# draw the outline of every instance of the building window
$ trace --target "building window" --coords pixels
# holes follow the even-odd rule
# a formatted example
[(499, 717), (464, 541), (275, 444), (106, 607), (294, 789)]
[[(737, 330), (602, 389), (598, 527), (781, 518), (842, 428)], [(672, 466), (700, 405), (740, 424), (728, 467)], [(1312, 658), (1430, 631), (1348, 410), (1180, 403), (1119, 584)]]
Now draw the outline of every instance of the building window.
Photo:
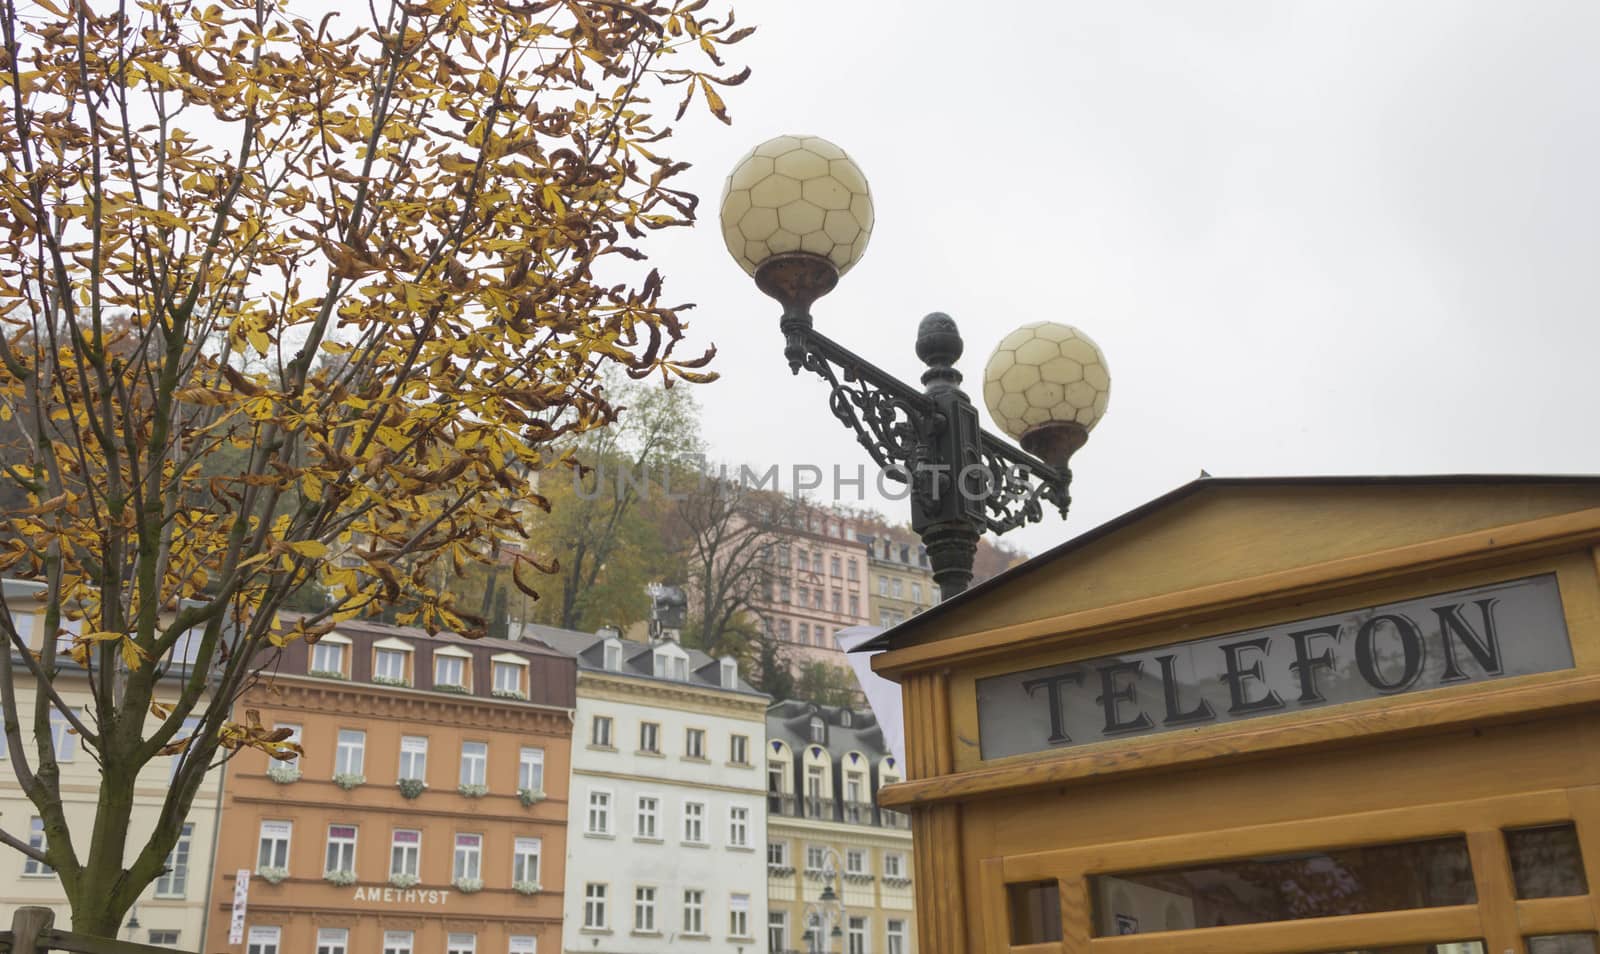
[(685, 889), (684, 893), (683, 920), (683, 933), (687, 935), (704, 936), (703, 910), (704, 892), (699, 889)]
[(845, 873), (851, 875), (861, 875), (866, 874), (866, 857), (864, 849), (854, 848), (848, 848), (845, 854)]
[(809, 594), (810, 592), (809, 587), (802, 585), (796, 588), (797, 598), (796, 602), (801, 606), (805, 606), (809, 604), (810, 599)]
[(364, 754), (365, 732), (361, 730), (340, 729), (338, 733), (336, 749), (335, 775), (363, 776), (364, 772)]
[(842, 561), (840, 556), (834, 555), (830, 557), (830, 575), (833, 577), (840, 577), (842, 574)]
[(806, 845), (806, 863), (805, 868), (807, 872), (820, 872), (824, 870), (826, 863), (826, 852), (823, 846), (816, 845)]
[(823, 767), (819, 765), (809, 765), (806, 770), (806, 808), (808, 817), (817, 818), (822, 817), (824, 796), (824, 774)]
[(325, 857), (324, 873), (345, 872), (355, 873), (357, 830), (356, 826), (340, 825), (329, 825)]
[[(29, 829), (29, 847), (44, 853), (47, 848), (42, 817), (35, 816), (30, 818)], [(23, 875), (50, 876), (55, 873), (52, 867), (29, 856), (24, 862)]]
[(263, 821), (260, 826), (259, 834), (257, 870), (272, 868), (288, 870), (290, 840), (292, 832), (292, 823), (287, 821)]
[(847, 947), (848, 954), (866, 954), (867, 918), (859, 916), (852, 916), (848, 918)]
[(487, 742), (463, 742), (461, 751), (460, 782), (461, 786), (485, 786), (487, 767)]
[(398, 778), (402, 780), (410, 780), (425, 781), (428, 739), (420, 736), (402, 736), (401, 743)]
[(770, 793), (781, 794), (785, 791), (784, 778), (784, 771), (785, 767), (782, 763), (769, 761), (768, 768), (768, 789)]
[(851, 772), (846, 774), (844, 795), (846, 818), (852, 823), (860, 824), (870, 820), (870, 808), (867, 803), (863, 778), (860, 773)]
[(853, 594), (848, 597), (849, 616), (858, 618), (860, 614), (859, 599), (858, 595)]
[(656, 905), (656, 887), (641, 885), (635, 888), (634, 925), (634, 931), (644, 933), (654, 933), (656, 929), (655, 909)]
[(852, 727), (853, 712), (849, 709), (842, 709), (839, 714), (839, 720), (841, 727)]
[(748, 847), (749, 829), (749, 809), (741, 806), (731, 806), (729, 812), (729, 846), (739, 848)]
[(779, 601), (786, 604), (791, 602), (791, 592), (789, 580), (780, 580), (778, 584), (779, 588)]
[(748, 913), (750, 898), (749, 894), (731, 894), (730, 901), (729, 933), (731, 937), (740, 938), (749, 937)]
[(344, 645), (323, 639), (313, 646), (310, 670), (315, 673), (344, 675)]
[(537, 941), (534, 935), (511, 935), (509, 941), (508, 954), (537, 954)]
[(638, 796), (636, 816), (636, 837), (652, 839), (658, 838), (658, 823), (659, 801), (656, 796)]
[(660, 754), (659, 739), (659, 733), (660, 727), (658, 723), (650, 722), (640, 722), (639, 750), (644, 753), (653, 754)]
[(436, 655), (434, 683), (436, 687), (442, 686), (460, 688), (466, 688), (465, 674), (466, 670), (465, 661), (462, 657), (450, 655)]
[(904, 878), (904, 860), (903, 855), (897, 852), (885, 852), (883, 859), (884, 878)]
[(690, 843), (701, 844), (705, 843), (704, 821), (705, 809), (704, 803), (696, 802), (685, 802), (684, 807), (684, 828), (683, 841)]
[(739, 688), (738, 679), (738, 666), (735, 659), (725, 658), (720, 661), (720, 685), (724, 688), (735, 689)]
[(246, 954), (280, 954), (280, 929), (276, 927), (251, 927), (248, 932), (247, 939)]
[(316, 954), (348, 954), (348, 930), (341, 928), (323, 928), (318, 930), (316, 941)]
[(591, 744), (598, 747), (608, 748), (612, 747), (612, 717), (595, 715), (592, 722)]
[(603, 668), (608, 671), (619, 671), (621, 667), (621, 646), (614, 643), (608, 643), (604, 646), (603, 655)]
[(810, 624), (802, 622), (798, 626), (798, 643), (809, 645), (811, 637)]
[(852, 558), (847, 562), (847, 579), (850, 581), (858, 581), (858, 564), (856, 559)]
[(524, 696), (523, 679), (524, 666), (508, 662), (498, 661), (492, 663), (492, 689), (495, 694), (510, 696)]
[(768, 928), (769, 952), (781, 952), (788, 950), (787, 937), (788, 932), (787, 919), (787, 912), (774, 910), (769, 912)]
[(826, 725), (823, 719), (819, 716), (812, 716), (809, 722), (810, 742), (826, 744)]
[[(175, 930), (149, 930), (147, 943), (153, 946), (169, 946), (176, 947), (179, 942), (180, 931)], [(345, 954), (342, 949), (335, 954)], [(318, 954), (324, 954), (320, 950)]]
[(449, 933), (447, 937), (447, 947), (446, 954), (475, 954), (476, 938), (475, 934)]
[(467, 879), (481, 880), (481, 858), (482, 836), (477, 834), (456, 834), (455, 839), (455, 847), (452, 872), (454, 880), (459, 881)]
[[(823, 609), (824, 605), (824, 593), (823, 588), (819, 587), (813, 590), (813, 608), (819, 610)], [(822, 644), (821, 635), (821, 629), (819, 625), (817, 633), (818, 637), (817, 641), (820, 646)]]
[(920, 605), (922, 601), (922, 588), (920, 583), (912, 582), (911, 587), (912, 599), (914, 603)]
[(893, 625), (893, 616), (889, 610), (885, 609), (881, 609), (879, 623), (880, 627), (886, 629)]
[(901, 598), (903, 593), (902, 579), (896, 578), (891, 581), (891, 586), (892, 596), (897, 599)]
[(779, 638), (784, 641), (790, 641), (791, 635), (791, 625), (789, 620), (785, 619), (779, 619), (778, 626)]
[(71, 724), (65, 715), (58, 710), (52, 709), (50, 715), (52, 747), (56, 753), (56, 761), (60, 763), (69, 763), (75, 759), (77, 735), (72, 730)]
[(590, 791), (588, 797), (587, 831), (589, 834), (606, 835), (611, 834), (610, 816), (611, 794), (605, 791)]
[(886, 954), (906, 954), (906, 921), (897, 919), (891, 919), (886, 922)]
[(743, 735), (731, 735), (730, 740), (730, 762), (736, 765), (748, 765), (748, 737)]
[(390, 683), (407, 683), (406, 672), (406, 652), (400, 649), (375, 649), (372, 678), (374, 682), (382, 681)]
[(607, 930), (607, 885), (600, 883), (587, 883), (585, 889), (584, 914), (584, 928), (592, 930)]
[(382, 954), (413, 954), (413, 931), (386, 931), (383, 935), (383, 945)]
[(399, 876), (409, 876), (414, 878), (419, 876), (420, 854), (420, 830), (395, 830), (392, 835), (391, 850), (390, 877)]
[(519, 789), (535, 793), (543, 793), (544, 759), (544, 749), (536, 747), (523, 747), (520, 752), (519, 765)]
[(889, 581), (887, 576), (879, 574), (878, 579), (878, 588), (880, 596), (889, 596)]
[(787, 867), (789, 855), (787, 842), (777, 841), (768, 843), (767, 852), (767, 862), (770, 866)]
[(540, 863), (542, 844), (541, 838), (515, 838), (514, 846), (512, 883), (523, 882), (536, 884), (540, 882)]
[(842, 612), (842, 593), (836, 590), (830, 593), (831, 601), (831, 609), (833, 613), (838, 614)]
[(187, 871), (194, 827), (192, 823), (187, 823), (182, 826), (180, 837), (168, 857), (166, 863), (167, 871), (156, 880), (155, 893), (157, 897), (172, 898), (183, 898), (186, 893)]
[[(302, 726), (295, 724), (276, 723), (275, 729), (289, 729), (289, 735), (285, 742), (299, 744), (302, 740)], [(300, 756), (296, 755), (288, 760), (273, 760), (289, 768), (298, 769)]]
[(705, 755), (705, 730), (696, 728), (690, 728), (686, 730), (685, 749), (685, 757), (695, 759), (703, 759)]

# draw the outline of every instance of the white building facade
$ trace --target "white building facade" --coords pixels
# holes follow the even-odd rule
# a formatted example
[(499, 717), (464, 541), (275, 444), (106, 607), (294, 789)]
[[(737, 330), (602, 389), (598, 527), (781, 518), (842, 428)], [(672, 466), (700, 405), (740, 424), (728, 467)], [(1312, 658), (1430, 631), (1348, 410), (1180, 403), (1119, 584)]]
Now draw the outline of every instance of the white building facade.
[[(121, 939), (191, 951), (201, 947), (207, 916), (207, 897), (220, 807), (221, 769), (207, 775), (184, 821), (180, 839), (168, 859), (169, 870), (143, 891), (119, 935)], [(60, 791), (68, 825), (80, 852), (84, 851), (95, 822), (101, 778), (95, 759), (71, 730), (66, 719), (51, 709), (51, 730), (60, 773)], [(11, 848), (0, 847), (0, 925), (9, 926), (16, 908), (37, 905), (54, 909), (57, 928), (71, 928), (71, 917), (64, 890), (52, 868)], [(129, 861), (146, 842), (158, 821), (179, 757), (154, 757), (136, 779), (133, 811), (127, 837)], [(0, 814), (5, 828), (37, 849), (46, 845), (40, 812), (21, 790), (4, 742), (0, 739)], [(3, 585), (17, 631), (35, 651), (43, 648), (42, 610), (32, 598), (37, 585), (7, 580)], [(93, 705), (93, 693), (84, 673), (75, 663), (58, 657), (60, 672), (53, 686), (62, 699), (81, 715)], [(14, 661), (17, 701), (30, 768), (38, 769), (31, 720), (38, 689), (18, 659)], [(146, 731), (153, 731), (157, 723), (152, 716)], [(176, 690), (160, 698), (175, 699)]]
[(579, 658), (576, 723), (574, 727), (563, 932), (564, 950), (577, 954), (657, 954), (667, 948), (710, 954), (739, 954), (763, 944), (767, 915), (765, 852), (766, 828), (764, 761), (767, 698), (742, 681), (733, 660), (716, 660), (668, 641), (646, 643), (587, 636), (582, 642), (544, 631), (537, 636)]

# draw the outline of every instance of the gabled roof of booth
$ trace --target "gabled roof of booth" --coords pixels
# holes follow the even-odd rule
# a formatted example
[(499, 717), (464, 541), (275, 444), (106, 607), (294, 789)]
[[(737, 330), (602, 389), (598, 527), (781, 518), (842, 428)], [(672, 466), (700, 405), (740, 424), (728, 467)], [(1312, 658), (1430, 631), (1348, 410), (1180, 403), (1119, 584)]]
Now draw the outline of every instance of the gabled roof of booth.
[(889, 650), (1099, 606), (1545, 517), (1600, 507), (1600, 477), (1540, 475), (1437, 475), (1433, 476), (1202, 477), (1077, 536), (887, 630), (853, 651)]

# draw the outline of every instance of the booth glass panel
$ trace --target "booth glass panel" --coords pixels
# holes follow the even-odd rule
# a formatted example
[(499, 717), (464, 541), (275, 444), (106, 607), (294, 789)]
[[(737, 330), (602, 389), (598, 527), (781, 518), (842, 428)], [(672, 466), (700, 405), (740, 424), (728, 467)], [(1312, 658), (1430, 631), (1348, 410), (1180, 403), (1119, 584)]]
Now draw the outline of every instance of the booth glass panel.
[(1506, 830), (1505, 837), (1518, 899), (1529, 899), (1586, 895), (1588, 890), (1578, 839), (1574, 825), (1568, 822), (1563, 824), (1520, 829)]
[(1061, 941), (1063, 936), (1061, 916), (1059, 884), (1056, 880), (1007, 884), (1011, 942), (1015, 946)]
[(1591, 933), (1533, 936), (1526, 938), (1528, 954), (1597, 954), (1596, 934)]
[(1277, 855), (1174, 868), (1092, 876), (1095, 936), (1113, 936), (1471, 904), (1477, 900), (1466, 839), (1460, 836), (1404, 843)]

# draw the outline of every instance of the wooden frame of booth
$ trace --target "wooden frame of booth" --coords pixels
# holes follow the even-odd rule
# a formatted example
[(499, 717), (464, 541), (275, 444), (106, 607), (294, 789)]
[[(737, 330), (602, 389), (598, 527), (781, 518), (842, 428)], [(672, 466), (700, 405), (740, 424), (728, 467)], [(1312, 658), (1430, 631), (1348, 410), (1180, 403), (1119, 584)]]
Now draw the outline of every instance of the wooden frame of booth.
[[(1600, 482), (1586, 479), (1443, 478), (1430, 480), (1199, 481), (1039, 560), (1022, 575), (1003, 576), (883, 636), (873, 668), (903, 685), (909, 780), (883, 792), (884, 805), (911, 812), (915, 846), (920, 950), (925, 954), (1084, 954), (1210, 952), (1217, 954), (1291, 954), (1479, 940), (1489, 954), (1525, 954), (1527, 937), (1597, 931), (1600, 916)], [(1572, 669), (1441, 688), (1243, 721), (988, 760), (978, 754), (977, 680), (1157, 645), (1242, 630), (1550, 572), (1556, 575), (1574, 662)], [(1466, 837), (1477, 903), (1115, 936), (1094, 936), (1089, 879), (1096, 874), (1441, 837)], [(1518, 900), (1503, 831), (1569, 821), (1575, 824), (1590, 891), (1583, 896)], [(1063, 930), (1060, 942), (1013, 946), (1008, 927), (1007, 884), (1056, 880)], [(1291, 540), (1320, 529), (1324, 536), (1293, 554)]]

